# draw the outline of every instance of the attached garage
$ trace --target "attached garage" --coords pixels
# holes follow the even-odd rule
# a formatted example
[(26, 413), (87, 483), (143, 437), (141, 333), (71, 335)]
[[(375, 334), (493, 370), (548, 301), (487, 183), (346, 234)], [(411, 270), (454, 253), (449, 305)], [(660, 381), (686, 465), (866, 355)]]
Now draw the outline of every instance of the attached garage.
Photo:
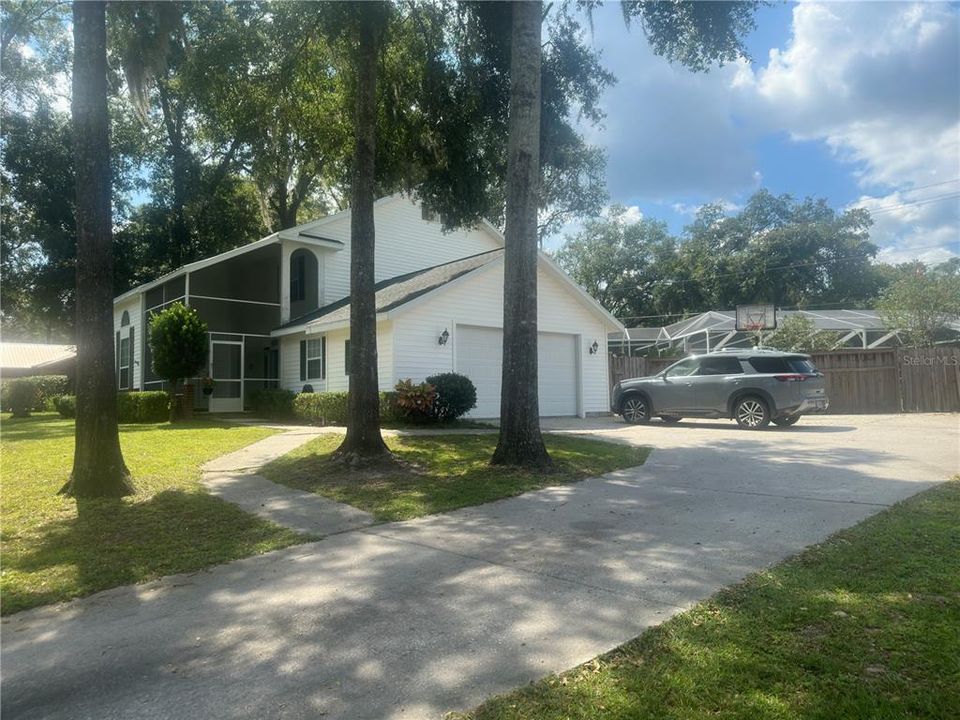
[[(580, 393), (578, 378), (578, 340), (576, 335), (557, 333), (538, 333), (538, 374), (540, 415), (553, 417), (577, 415)], [(490, 418), (499, 416), (501, 380), (502, 331), (498, 328), (458, 325), (457, 329), (456, 370), (472, 379), (477, 389), (477, 406), (470, 415), (477, 418)]]

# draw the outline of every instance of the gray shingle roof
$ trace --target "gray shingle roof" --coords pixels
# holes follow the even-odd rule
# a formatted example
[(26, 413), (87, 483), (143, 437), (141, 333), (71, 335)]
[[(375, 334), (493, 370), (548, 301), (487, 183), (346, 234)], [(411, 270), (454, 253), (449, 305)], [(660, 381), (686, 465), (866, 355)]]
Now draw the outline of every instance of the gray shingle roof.
[[(503, 254), (502, 248), (384, 280), (376, 284), (376, 311), (380, 313), (389, 311), (438, 288), (465, 274), (498, 260)], [(333, 323), (350, 321), (350, 300), (349, 296), (338, 301), (291, 320), (277, 329), (284, 329), (303, 326), (314, 323)]]

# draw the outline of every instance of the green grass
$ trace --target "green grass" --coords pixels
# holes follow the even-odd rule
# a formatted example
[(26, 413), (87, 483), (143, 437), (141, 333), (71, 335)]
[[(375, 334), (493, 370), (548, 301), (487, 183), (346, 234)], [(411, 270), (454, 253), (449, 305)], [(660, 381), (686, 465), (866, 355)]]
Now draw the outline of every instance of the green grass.
[(315, 493), (369, 511), (383, 521), (402, 520), (484, 503), (552, 485), (558, 485), (626, 467), (642, 465), (650, 449), (579, 438), (547, 436), (546, 443), (557, 470), (548, 474), (525, 471), (517, 468), (494, 468), (488, 464), (497, 440), (496, 434), (480, 435), (454, 435), (387, 437), (386, 443), (403, 461), (415, 467), (416, 471), (400, 471), (383, 474), (358, 473), (327, 462), (329, 455), (343, 439), (335, 434), (322, 436), (266, 466), (261, 472), (270, 480)]
[(954, 480), (903, 502), (769, 570), (754, 575), (606, 655), (559, 676), (554, 676), (507, 695), (492, 699), (469, 715), (454, 717), (478, 720), (637, 720), (643, 718), (662, 720), (769, 720), (778, 719), (857, 720), (956, 719), (960, 703), (960, 481)]
[(70, 473), (73, 453), (73, 422), (49, 413), (25, 419), (3, 419), (0, 435), (3, 491), (0, 518), (3, 566), (0, 581), (3, 614), (84, 595), (115, 586), (145, 581), (303, 542), (304, 537), (262, 520), (207, 494), (199, 484), (200, 464), (270, 435), (275, 431), (253, 427), (235, 427), (205, 422), (177, 425), (121, 425), (121, 445), (138, 494), (122, 500), (75, 501), (56, 494)]

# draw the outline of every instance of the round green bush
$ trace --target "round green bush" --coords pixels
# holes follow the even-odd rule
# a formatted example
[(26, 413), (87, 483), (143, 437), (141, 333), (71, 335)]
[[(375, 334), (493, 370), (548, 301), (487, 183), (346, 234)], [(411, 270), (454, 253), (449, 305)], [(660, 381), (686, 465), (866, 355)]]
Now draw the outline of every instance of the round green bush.
[(177, 302), (169, 307), (153, 315), (150, 320), (149, 341), (154, 372), (174, 386), (182, 379), (192, 377), (199, 372), (207, 363), (208, 344), (207, 325), (200, 317), (196, 310)]
[(54, 407), (61, 417), (70, 419), (76, 417), (76, 398), (72, 395), (61, 395), (53, 398)]
[(436, 388), (436, 397), (433, 404), (432, 411), (435, 418), (440, 421), (455, 420), (476, 407), (477, 399), (476, 389), (472, 381), (466, 376), (456, 373), (443, 373), (427, 377), (425, 381)]

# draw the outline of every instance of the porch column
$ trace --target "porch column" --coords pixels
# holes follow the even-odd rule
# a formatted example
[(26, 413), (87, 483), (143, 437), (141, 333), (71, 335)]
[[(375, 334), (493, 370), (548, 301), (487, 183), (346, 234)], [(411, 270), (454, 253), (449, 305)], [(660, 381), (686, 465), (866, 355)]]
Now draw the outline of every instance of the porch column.
[(281, 249), (280, 295), (280, 321), (282, 325), (290, 320), (290, 260), (294, 249), (289, 242), (281, 242)]

